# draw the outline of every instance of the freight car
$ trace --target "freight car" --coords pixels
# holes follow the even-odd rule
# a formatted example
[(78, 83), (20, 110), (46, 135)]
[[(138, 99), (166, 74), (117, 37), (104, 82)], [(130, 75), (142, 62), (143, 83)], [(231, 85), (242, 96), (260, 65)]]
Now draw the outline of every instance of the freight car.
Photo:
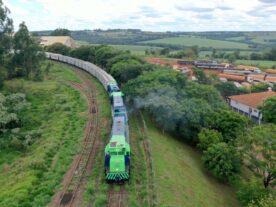
[(109, 142), (105, 148), (105, 157), (104, 161), (106, 181), (124, 181), (129, 179), (130, 171), (130, 148), (129, 141), (128, 124), (127, 113), (126, 108), (123, 101), (123, 95), (114, 78), (105, 71), (97, 66), (89, 62), (66, 56), (58, 54), (52, 53), (46, 53), (46, 57), (49, 59), (61, 62), (75, 66), (87, 72), (98, 79), (107, 91), (109, 95), (112, 107), (113, 122), (112, 126), (111, 137)]

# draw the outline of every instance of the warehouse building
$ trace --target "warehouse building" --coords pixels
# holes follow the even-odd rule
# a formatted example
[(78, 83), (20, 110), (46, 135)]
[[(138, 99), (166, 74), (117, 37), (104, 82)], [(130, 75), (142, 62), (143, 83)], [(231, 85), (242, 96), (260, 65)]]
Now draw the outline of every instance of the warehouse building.
[(229, 104), (232, 109), (238, 112), (247, 116), (255, 121), (259, 124), (261, 123), (262, 116), (261, 111), (257, 108), (262, 105), (265, 100), (270, 97), (276, 96), (276, 92), (270, 91), (266, 91), (268, 92), (253, 93), (249, 94), (239, 95), (229, 96), (228, 99)]

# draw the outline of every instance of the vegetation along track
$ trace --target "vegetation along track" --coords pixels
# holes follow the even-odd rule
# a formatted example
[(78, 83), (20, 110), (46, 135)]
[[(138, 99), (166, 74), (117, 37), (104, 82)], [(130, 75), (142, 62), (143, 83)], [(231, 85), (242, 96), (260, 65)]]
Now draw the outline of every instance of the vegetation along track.
[(63, 184), (63, 188), (62, 192), (55, 196), (54, 200), (51, 206), (55, 207), (58, 206), (68, 206), (66, 207), (80, 206), (82, 201), (84, 189), (84, 184), (86, 183), (87, 179), (91, 172), (97, 153), (101, 150), (102, 146), (100, 138), (99, 127), (99, 109), (96, 98), (96, 89), (89, 79), (83, 71), (78, 70), (76, 71), (83, 82), (82, 84), (77, 83), (72, 81), (67, 81), (70, 85), (80, 91), (86, 98), (88, 102), (88, 119), (87, 124), (85, 130), (85, 137), (81, 148), (79, 152), (76, 156), (71, 167), (67, 173), (64, 179)]

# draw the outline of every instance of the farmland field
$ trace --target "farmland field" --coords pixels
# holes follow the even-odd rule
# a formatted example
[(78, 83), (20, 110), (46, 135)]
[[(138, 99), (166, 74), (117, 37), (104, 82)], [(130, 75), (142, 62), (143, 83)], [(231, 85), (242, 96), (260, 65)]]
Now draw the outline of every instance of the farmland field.
[[(145, 50), (150, 50), (148, 51), (155, 50), (159, 50), (163, 48), (159, 47), (151, 46), (137, 45), (109, 45), (109, 46), (122, 50), (127, 50), (131, 52), (132, 54), (137, 55), (145, 55)], [(87, 42), (82, 41), (78, 41), (79, 44), (82, 45), (100, 45), (98, 44), (90, 44)]]
[(216, 40), (203, 38), (188, 36), (183, 36), (181, 37), (166, 38), (162, 39), (154, 40), (141, 42), (141, 43), (146, 44), (169, 44), (176, 45), (189, 46), (187, 47), (196, 45), (200, 47), (211, 47), (219, 49), (249, 49), (248, 45), (244, 43), (240, 43), (227, 41)]
[(271, 67), (276, 66), (276, 61), (272, 61), (258, 60), (236, 60), (236, 62), (234, 63), (239, 64), (243, 64), (255, 66), (265, 68), (273, 68)]
[(235, 197), (234, 189), (226, 185), (219, 182), (205, 171), (199, 153), (193, 148), (181, 142), (156, 128), (154, 124), (147, 118), (148, 133), (151, 145), (153, 160), (153, 165), (155, 176), (155, 187), (157, 195), (158, 206), (167, 206), (204, 207), (208, 206), (213, 207), (238, 207), (239, 205)]

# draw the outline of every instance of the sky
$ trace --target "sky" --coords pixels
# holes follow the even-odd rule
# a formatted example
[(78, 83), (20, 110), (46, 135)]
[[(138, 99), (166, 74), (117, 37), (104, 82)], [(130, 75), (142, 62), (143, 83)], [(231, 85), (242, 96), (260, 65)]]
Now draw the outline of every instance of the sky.
[(16, 30), (20, 22), (25, 21), (30, 31), (47, 30), (52, 30), (58, 28), (66, 28), (71, 30), (96, 29), (109, 29), (120, 28), (125, 29), (129, 28), (150, 31), (276, 31), (276, 0), (3, 0), (4, 4), (10, 9), (14, 24)]

